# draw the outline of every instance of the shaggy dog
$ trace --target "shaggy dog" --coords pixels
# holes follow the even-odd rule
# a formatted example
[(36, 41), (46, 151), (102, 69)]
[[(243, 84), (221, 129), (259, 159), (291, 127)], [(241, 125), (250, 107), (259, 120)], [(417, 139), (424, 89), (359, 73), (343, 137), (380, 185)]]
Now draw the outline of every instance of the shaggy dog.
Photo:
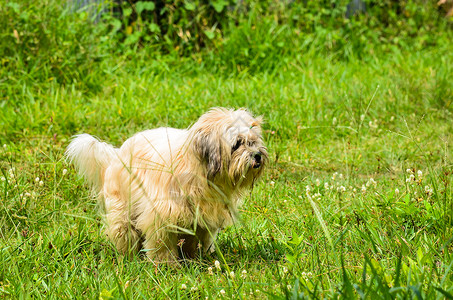
[(180, 257), (190, 259), (202, 251), (213, 251), (215, 237), (221, 228), (232, 224), (237, 217), (242, 195), (262, 173), (268, 159), (268, 155), (261, 136), (261, 118), (255, 118), (244, 109), (232, 110), (221, 108), (214, 108), (205, 114), (189, 129), (161, 128), (143, 131), (130, 138), (118, 149), (87, 134), (76, 135), (66, 150), (66, 155), (100, 198), (104, 210), (107, 227), (106, 233), (121, 253), (127, 254), (144, 249), (151, 260), (158, 262), (174, 262)]

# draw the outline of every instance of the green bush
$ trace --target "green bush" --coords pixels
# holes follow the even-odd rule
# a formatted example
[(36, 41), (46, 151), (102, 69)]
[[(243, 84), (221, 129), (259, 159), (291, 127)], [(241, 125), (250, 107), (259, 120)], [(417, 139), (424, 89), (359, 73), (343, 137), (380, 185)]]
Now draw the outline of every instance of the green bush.
[(95, 23), (96, 17), (82, 9), (76, 11), (69, 5), (52, 0), (36, 2), (28, 0), (15, 0), (0, 6), (0, 30), (1, 76), (0, 89), (10, 88), (5, 83), (12, 77), (39, 82), (55, 81), (62, 84), (75, 84), (80, 86), (95, 87), (102, 85), (102, 78), (92, 75), (93, 66), (97, 66), (107, 57), (150, 57), (171, 54), (172, 58), (187, 57), (221, 72), (243, 72), (279, 71), (294, 60), (321, 54), (347, 60), (351, 58), (372, 59), (379, 51), (392, 53), (401, 49), (420, 49), (442, 43), (448, 43), (451, 39), (451, 22), (438, 13), (436, 3), (429, 1), (366, 1), (367, 12), (346, 19), (346, 10), (349, 0), (335, 1), (281, 1), (195, 0), (125, 1), (115, 5), (111, 3), (103, 9), (102, 18)]
[(123, 1), (110, 3), (110, 11), (113, 13), (104, 15), (104, 24), (108, 35), (113, 39), (118, 41), (120, 46), (117, 51), (123, 52), (130, 48), (142, 47), (150, 44), (156, 45), (158, 49), (167, 52), (175, 52), (179, 55), (189, 55), (194, 52), (198, 52), (206, 46), (211, 44), (210, 40), (221, 34), (222, 25), (228, 19), (226, 10), (236, 7), (234, 0), (217, 0), (213, 1), (201, 0), (186, 1), (176, 0), (160, 0), (156, 1)]
[(101, 58), (100, 48), (97, 46), (99, 37), (87, 13), (77, 13), (73, 12), (58, 1), (9, 1), (5, 4), (0, 5), (0, 38), (1, 70), (0, 75), (4, 84), (0, 83), (0, 91), (8, 85), (8, 80), (17, 80), (21, 78), (37, 83), (55, 81), (62, 84), (73, 83), (89, 83), (97, 79), (89, 77), (92, 71), (92, 65)]

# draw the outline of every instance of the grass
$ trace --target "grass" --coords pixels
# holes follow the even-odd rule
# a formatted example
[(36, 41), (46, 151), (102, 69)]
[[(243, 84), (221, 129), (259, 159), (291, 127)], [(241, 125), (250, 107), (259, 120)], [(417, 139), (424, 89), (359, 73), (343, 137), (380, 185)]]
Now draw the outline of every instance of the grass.
[[(392, 51), (367, 56), (365, 60), (352, 57), (347, 60), (310, 51), (303, 55), (286, 57), (278, 68), (260, 72), (228, 71), (203, 61), (205, 53), (179, 61), (170, 55), (153, 60), (140, 52), (133, 56), (114, 56), (92, 61), (79, 81), (62, 83), (35, 70), (38, 77), (18, 71), (3, 72), (0, 84), (2, 113), (0, 117), (0, 229), (0, 296), (7, 298), (242, 298), (419, 298), (451, 298), (453, 294), (453, 266), (452, 133), (451, 42), (423, 49), (393, 47)], [(63, 152), (73, 134), (86, 132), (118, 145), (135, 132), (160, 126), (187, 127), (212, 106), (243, 107), (265, 117), (264, 134), (272, 160), (263, 178), (246, 198), (240, 223), (221, 232), (218, 241), (219, 253), (183, 263), (180, 269), (154, 266), (140, 257), (126, 258), (119, 255), (103, 234), (103, 227), (96, 205), (83, 182), (64, 160)], [(215, 260), (220, 261), (221, 270), (215, 269)]]

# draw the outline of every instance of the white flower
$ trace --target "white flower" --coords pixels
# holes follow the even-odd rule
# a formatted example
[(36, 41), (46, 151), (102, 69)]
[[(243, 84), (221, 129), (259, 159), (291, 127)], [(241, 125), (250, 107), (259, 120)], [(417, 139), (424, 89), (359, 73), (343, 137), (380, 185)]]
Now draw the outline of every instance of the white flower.
[(194, 292), (198, 290), (198, 288), (194, 286), (191, 288), (191, 292)]
[(324, 185), (325, 190), (326, 189), (329, 189), (329, 185), (327, 181)]
[(366, 192), (366, 188), (365, 185), (362, 185), (361, 190), (362, 193), (365, 193)]
[(372, 129), (377, 129), (378, 127), (377, 120), (373, 120), (375, 121), (370, 121), (369, 123), (369, 127)]
[(208, 267), (208, 273), (209, 275), (213, 275), (213, 268), (212, 267)]
[(409, 168), (405, 171), (409, 174), (413, 173), (412, 172), (412, 169)]
[(283, 267), (283, 273), (287, 273), (288, 271), (287, 267)]
[(182, 290), (186, 290), (187, 288), (186, 284), (182, 284), (181, 287)]
[(64, 177), (64, 174), (65, 176), (68, 171), (67, 169), (63, 169), (62, 173)]
[(273, 182), (272, 180), (270, 183), (271, 186), (274, 186), (275, 184), (274, 180)]
[(333, 173), (332, 178), (332, 180), (335, 180), (337, 175), (338, 175), (338, 172), (334, 172), (336, 173)]
[(341, 179), (343, 179), (343, 174), (341, 172), (339, 175), (340, 180)]
[(26, 197), (30, 197), (32, 195), (30, 193), (26, 192), (25, 195)]
[(433, 192), (433, 188), (432, 190), (429, 186), (425, 186), (425, 192), (429, 195), (431, 195)]
[(43, 186), (44, 184), (45, 183), (41, 180), (40, 182), (39, 180), (39, 186)]
[(6, 178), (2, 176), (1, 179), (1, 181), (5, 181), (6, 179)]
[(221, 270), (220, 262), (217, 260), (214, 262), (214, 264), (216, 268), (216, 269)]
[(316, 181), (315, 183), (317, 184), (315, 185), (319, 187), (321, 183), (319, 179), (316, 179)]
[(353, 193), (356, 193), (357, 192), (356, 188), (353, 188)]
[(372, 178), (371, 178), (367, 181), (366, 185), (367, 187), (372, 186), (370, 185), (376, 186), (376, 181)]
[(5, 148), (6, 150), (7, 146), (6, 144), (5, 144), (3, 144), (3, 148)]
[(410, 175), (407, 179), (406, 177), (406, 182), (409, 183), (413, 183), (415, 181), (415, 177), (414, 174), (410, 174)]
[(241, 275), (242, 278), (245, 278), (247, 274), (247, 272), (244, 268), (244, 270), (242, 270)]
[(417, 174), (419, 178), (422, 178), (423, 174), (424, 173), (420, 170), (418, 170)]
[(335, 116), (332, 120), (333, 127), (334, 126), (337, 124), (337, 119)]
[(395, 118), (394, 116), (391, 116), (390, 121), (393, 122)]
[(365, 118), (365, 115), (363, 114), (361, 115), (360, 116), (360, 120), (363, 122)]
[(292, 286), (288, 284), (287, 287), (288, 290), (291, 290), (292, 288)]
[(36, 176), (35, 181), (37, 184), (40, 180), (40, 178), (38, 177), (37, 178)]
[(222, 289), (221, 291), (220, 289), (220, 294), (223, 295), (227, 294), (226, 293), (224, 289)]
[(231, 271), (229, 275), (230, 275), (231, 278), (234, 278), (235, 276), (235, 275), (234, 271)]
[(346, 188), (344, 186), (340, 186), (338, 189), (339, 193), (340, 191), (341, 193), (346, 191)]
[(398, 195), (400, 191), (399, 190), (397, 187), (395, 190), (395, 194)]

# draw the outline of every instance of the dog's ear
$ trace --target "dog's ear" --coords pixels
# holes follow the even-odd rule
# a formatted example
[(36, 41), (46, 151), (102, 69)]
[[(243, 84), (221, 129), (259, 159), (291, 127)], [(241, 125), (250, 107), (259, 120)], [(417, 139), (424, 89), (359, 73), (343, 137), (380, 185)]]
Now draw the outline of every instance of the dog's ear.
[(216, 174), (220, 172), (222, 167), (222, 157), (220, 141), (214, 137), (215, 133), (207, 134), (202, 131), (198, 131), (195, 135), (193, 139), (193, 148), (195, 153), (199, 155), (199, 159), (206, 165), (208, 179), (214, 178)]

